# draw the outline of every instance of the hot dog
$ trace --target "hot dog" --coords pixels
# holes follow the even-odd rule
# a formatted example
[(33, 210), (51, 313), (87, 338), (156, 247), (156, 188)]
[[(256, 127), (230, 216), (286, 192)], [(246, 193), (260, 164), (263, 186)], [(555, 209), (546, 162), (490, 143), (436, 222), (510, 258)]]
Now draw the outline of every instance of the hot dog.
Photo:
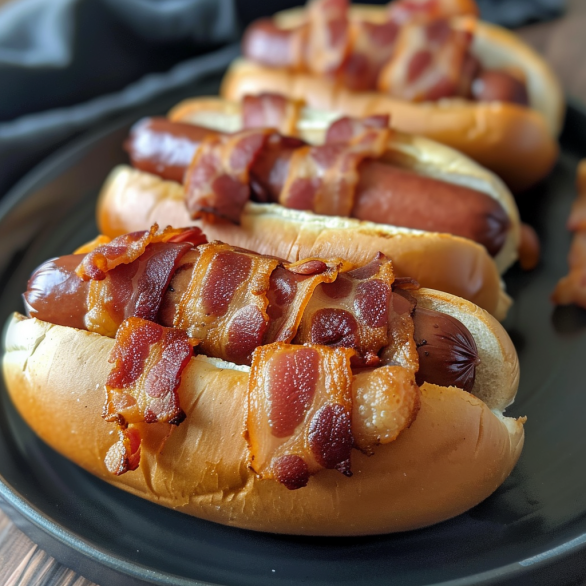
[[(424, 135), (462, 151), (497, 173), (516, 191), (524, 189), (547, 174), (557, 155), (555, 139), (560, 130), (563, 113), (563, 96), (556, 78), (541, 58), (513, 35), (499, 28), (476, 20), (476, 10), (468, 3), (459, 7), (450, 2), (392, 2), (389, 8), (358, 5), (349, 7), (346, 1), (319, 0), (310, 3), (306, 9), (290, 10), (252, 24), (244, 35), (242, 49), (246, 60), (237, 60), (227, 74), (221, 91), (224, 98), (239, 100), (243, 95), (277, 91), (307, 102), (309, 106), (354, 116), (391, 113), (393, 126), (403, 131)], [(415, 11), (403, 11), (401, 5), (418, 7)], [(338, 32), (334, 38), (329, 32), (333, 26)]]
[[(116, 169), (103, 187), (98, 204), (98, 224), (103, 233), (113, 236), (141, 228), (155, 221), (164, 224), (186, 225), (194, 223), (191, 213), (201, 210), (224, 214), (240, 225), (203, 219), (203, 225), (210, 237), (291, 259), (319, 254), (319, 246), (327, 246), (327, 254), (344, 256), (357, 263), (379, 250), (392, 257), (399, 275), (413, 274), (423, 285), (445, 290), (471, 300), (502, 318), (504, 306), (498, 300), (498, 281), (485, 252), (462, 241), (428, 234), (425, 239), (410, 230), (380, 225), (381, 219), (429, 230), (449, 230), (480, 240), (494, 253), (497, 267), (502, 271), (516, 258), (519, 234), (518, 212), (511, 195), (497, 178), (448, 148), (393, 131), (383, 153), (375, 160), (363, 157), (355, 166), (354, 203), (346, 209), (345, 214), (377, 220), (377, 224), (317, 217), (272, 205), (244, 203), (249, 190), (258, 201), (273, 201), (278, 197), (283, 204), (300, 207), (283, 200), (283, 193), (292, 193), (295, 178), (306, 172), (299, 166), (307, 163), (309, 146), (303, 143), (322, 144), (330, 117), (313, 110), (291, 108), (292, 115), (281, 115), (292, 104), (277, 96), (263, 96), (249, 102), (256, 108), (264, 103), (264, 111), (251, 118), (296, 131), (297, 138), (284, 137), (271, 131), (253, 157), (246, 181), (235, 190), (233, 182), (223, 191), (230, 194), (220, 211), (215, 202), (197, 202), (200, 208), (187, 210), (190, 194), (178, 182), (193, 158), (195, 146), (204, 143), (203, 156), (209, 156), (210, 140), (238, 140), (251, 134), (228, 135), (206, 131), (201, 125), (233, 131), (250, 121), (250, 107), (211, 98), (189, 100), (179, 105), (170, 114), (173, 124), (164, 119), (149, 119), (137, 124), (126, 143), (133, 165), (144, 173), (123, 168)], [(339, 234), (325, 234), (341, 224), (362, 234), (361, 250)], [(347, 175), (336, 172), (332, 189), (333, 202), (325, 213), (332, 214), (340, 211), (337, 188)], [(346, 133), (362, 123), (345, 119), (337, 122), (328, 129)], [(412, 250), (425, 247), (416, 263)], [(470, 281), (470, 271), (484, 274)], [(459, 252), (470, 259), (448, 257)], [(201, 177), (190, 183), (207, 184)], [(468, 267), (459, 274), (458, 266)], [(436, 263), (441, 257), (441, 271)]]
[[(360, 177), (356, 187), (351, 217), (363, 220), (437, 232), (445, 232), (471, 239), (485, 246), (494, 257), (502, 248), (511, 228), (511, 223), (503, 207), (499, 202), (482, 192), (459, 185), (451, 184), (396, 167), (381, 161), (366, 159), (360, 163), (357, 170)], [(195, 125), (172, 122), (164, 118), (148, 118), (135, 125), (125, 146), (134, 167), (168, 180), (183, 182), (183, 177), (201, 143), (211, 134), (209, 129)], [(305, 144), (276, 134), (268, 140), (258, 154), (250, 170), (252, 187), (259, 200), (278, 203), (289, 172), (292, 156)], [(219, 131), (218, 136), (227, 136)]]
[[(366, 534), (420, 527), (460, 513), (487, 496), (507, 477), (522, 448), (523, 423), (497, 415), (513, 400), (518, 380), (518, 365), (512, 344), (498, 323), (470, 303), (442, 293), (417, 290), (414, 281), (394, 278), (391, 264), (380, 254), (365, 266), (355, 267), (339, 259), (307, 259), (293, 264), (218, 243), (205, 244), (198, 230), (149, 230), (44, 264), (34, 273), (25, 296), (29, 313), (61, 324), (21, 317), (12, 318), (5, 343), (4, 376), (17, 408), (41, 438), (75, 462), (117, 486), (200, 517), (257, 530), (305, 534)], [(329, 331), (315, 343), (316, 318), (334, 310), (356, 319), (358, 336)], [(216, 358), (233, 356), (234, 331), (239, 335), (239, 356), (252, 366), (235, 366)], [(441, 377), (470, 391), (423, 382)], [(255, 321), (253, 308), (266, 308), (264, 326)], [(457, 381), (451, 372), (466, 362), (468, 374)], [(251, 352), (242, 350), (253, 338), (261, 343)], [(77, 386), (73, 393), (63, 384), (67, 378)], [(233, 329), (243, 314), (246, 327)]]

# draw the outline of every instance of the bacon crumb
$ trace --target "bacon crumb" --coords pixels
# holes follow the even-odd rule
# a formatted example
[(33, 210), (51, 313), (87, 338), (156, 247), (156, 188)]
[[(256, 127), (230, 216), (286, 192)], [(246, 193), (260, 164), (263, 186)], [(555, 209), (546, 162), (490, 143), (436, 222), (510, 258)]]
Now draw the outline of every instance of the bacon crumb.
[(569, 273), (559, 281), (551, 297), (552, 302), (557, 305), (575, 304), (586, 309), (586, 223), (585, 219), (586, 201), (586, 158), (578, 164), (577, 177), (577, 185), (578, 195), (574, 202), (568, 223), (568, 229), (574, 231), (574, 235), (568, 257)]

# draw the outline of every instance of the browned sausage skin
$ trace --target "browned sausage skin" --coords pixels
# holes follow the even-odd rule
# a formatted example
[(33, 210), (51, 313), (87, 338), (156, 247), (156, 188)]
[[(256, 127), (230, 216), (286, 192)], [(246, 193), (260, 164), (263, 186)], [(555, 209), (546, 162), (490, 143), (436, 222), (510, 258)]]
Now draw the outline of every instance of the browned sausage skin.
[[(471, 239), (485, 246), (492, 256), (497, 255), (505, 242), (510, 225), (508, 216), (500, 203), (486, 194), (472, 189), (423, 176), (382, 162), (367, 159), (359, 165), (359, 182), (356, 189), (352, 217), (362, 220), (436, 232), (445, 232)], [(206, 136), (218, 132), (189, 124), (172, 122), (163, 118), (149, 118), (141, 121), (135, 125), (125, 145), (134, 167), (172, 181), (182, 182), (184, 173), (199, 144)], [(251, 186), (257, 200), (277, 202), (287, 175), (290, 159), (294, 150), (303, 144), (301, 140), (275, 134), (267, 142), (251, 169)]]
[[(411, 311), (415, 328), (414, 338), (418, 349), (420, 365), (417, 381), (419, 385), (426, 381), (443, 386), (457, 386), (469, 391), (473, 388), (478, 355), (473, 337), (463, 324), (450, 316), (426, 309), (409, 308), (409, 303), (397, 293), (393, 293), (406, 307), (406, 311)], [(74, 272), (84, 255), (70, 255), (47, 261), (38, 267), (29, 280), (27, 291), (24, 295), (28, 315), (58, 325), (86, 329), (87, 302), (90, 282), (81, 280)], [(186, 253), (176, 267), (158, 306), (156, 321), (168, 327), (173, 327), (176, 307), (188, 286), (198, 250)], [(129, 265), (122, 265), (121, 269), (128, 277), (137, 273), (134, 266), (142, 261), (138, 259)], [(137, 284), (135, 279), (124, 297), (128, 314), (128, 301), (135, 296)], [(154, 245), (150, 245), (151, 250), (147, 247), (147, 257)], [(136, 305), (129, 304), (134, 311)]]

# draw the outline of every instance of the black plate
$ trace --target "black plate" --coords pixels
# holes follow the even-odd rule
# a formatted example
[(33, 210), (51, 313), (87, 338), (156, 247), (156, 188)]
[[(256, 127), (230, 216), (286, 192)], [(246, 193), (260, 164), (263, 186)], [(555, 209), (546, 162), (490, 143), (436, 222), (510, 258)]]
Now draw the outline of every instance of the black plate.
[[(586, 442), (584, 377), (586, 353), (586, 312), (571, 307), (554, 309), (548, 298), (558, 278), (564, 274), (570, 238), (564, 227), (573, 197), (576, 166), (579, 156), (586, 156), (586, 115), (570, 106), (558, 165), (543, 185), (522, 197), (520, 203), (524, 218), (536, 226), (545, 249), (540, 267), (529, 274), (512, 269), (505, 280), (516, 302), (505, 324), (519, 351), (522, 376), (517, 400), (507, 413), (513, 416), (528, 415), (525, 450), (511, 477), (492, 497), (462, 516), (424, 530), (379, 537), (322, 539), (285, 537), (234, 529), (191, 518), (121, 492), (79, 469), (39, 441), (12, 408), (4, 387), (0, 388), (0, 495), (26, 522), (22, 528), (58, 559), (103, 585), (130, 584), (222, 584), (226, 585), (347, 584), (461, 585), (468, 584), (562, 584), (586, 574)], [(93, 216), (96, 193), (113, 164), (126, 160), (120, 146), (128, 125), (124, 124), (72, 144), (31, 173), (0, 206), (0, 248), (3, 264), (0, 297), (0, 318), (5, 320), (11, 311), (22, 309), (20, 298), (30, 271), (46, 257), (67, 253), (96, 234)]]

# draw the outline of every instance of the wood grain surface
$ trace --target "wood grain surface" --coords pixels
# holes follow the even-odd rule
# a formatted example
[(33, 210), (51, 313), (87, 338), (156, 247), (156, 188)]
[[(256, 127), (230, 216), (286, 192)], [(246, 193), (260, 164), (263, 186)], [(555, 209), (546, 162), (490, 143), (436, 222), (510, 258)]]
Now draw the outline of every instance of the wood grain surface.
[[(545, 57), (557, 73), (567, 94), (586, 103), (586, 0), (569, 0), (564, 17), (551, 22), (531, 25), (519, 29), (519, 34)], [(0, 509), (0, 586), (92, 586), (93, 583), (58, 563), (23, 534), (8, 518)], [(586, 586), (586, 580), (577, 582), (576, 586)], [(0, 6), (7, 3), (14, 0), (0, 0)]]

